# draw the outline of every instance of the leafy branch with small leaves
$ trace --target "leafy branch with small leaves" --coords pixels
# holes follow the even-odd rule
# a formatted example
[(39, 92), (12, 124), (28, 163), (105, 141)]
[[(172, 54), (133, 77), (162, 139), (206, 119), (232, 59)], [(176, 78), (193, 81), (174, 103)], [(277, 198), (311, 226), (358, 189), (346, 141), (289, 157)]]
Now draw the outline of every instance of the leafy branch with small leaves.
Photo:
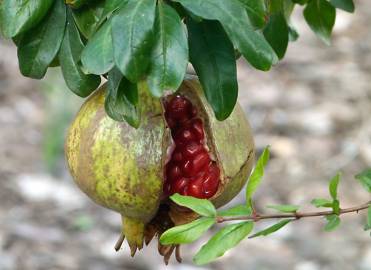
[[(255, 168), (251, 174), (246, 187), (246, 203), (224, 210), (217, 211), (211, 202), (207, 200), (174, 194), (171, 198), (176, 204), (188, 208), (197, 213), (200, 217), (191, 223), (171, 228), (162, 234), (160, 238), (160, 242), (165, 245), (176, 244), (187, 244), (195, 241), (202, 236), (215, 224), (233, 222), (227, 225), (214, 234), (207, 243), (202, 246), (193, 259), (196, 264), (201, 265), (208, 263), (224, 255), (225, 252), (237, 245), (246, 238), (252, 238), (269, 235), (281, 229), (287, 225), (302, 218), (317, 217), (325, 217), (326, 219), (324, 230), (328, 232), (332, 231), (338, 227), (341, 221), (340, 216), (349, 213), (357, 213), (364, 210), (368, 211), (366, 223), (364, 229), (366, 231), (371, 230), (371, 200), (356, 206), (345, 208), (341, 208), (338, 196), (338, 187), (341, 177), (340, 172), (329, 181), (329, 190), (330, 198), (315, 198), (311, 202), (316, 208), (328, 208), (331, 210), (312, 212), (299, 212), (300, 206), (296, 205), (269, 205), (266, 207), (280, 212), (276, 214), (262, 214), (257, 212), (254, 206), (252, 198), (253, 195), (262, 181), (264, 173), (264, 169), (269, 159), (269, 148), (265, 148), (257, 162)], [(371, 193), (371, 169), (367, 169), (355, 177), (368, 192)], [(254, 224), (262, 220), (273, 220), (280, 219), (279, 221), (268, 227), (252, 234)]]

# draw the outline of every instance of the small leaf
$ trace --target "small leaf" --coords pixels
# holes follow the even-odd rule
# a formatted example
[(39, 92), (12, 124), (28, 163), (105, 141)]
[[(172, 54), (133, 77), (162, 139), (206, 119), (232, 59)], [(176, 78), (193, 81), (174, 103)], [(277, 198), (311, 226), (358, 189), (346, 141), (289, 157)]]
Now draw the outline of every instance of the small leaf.
[(306, 21), (315, 34), (322, 40), (325, 44), (330, 45), (331, 41), (330, 42), (331, 34), (332, 30), (335, 23), (336, 11), (334, 7), (326, 0), (311, 0), (307, 5), (304, 10), (304, 16)]
[(253, 195), (260, 184), (263, 176), (264, 174), (264, 169), (269, 159), (270, 155), (269, 147), (266, 147), (263, 152), (259, 158), (253, 171), (249, 178), (246, 189), (246, 202), (248, 206), (252, 206), (251, 203), (252, 195)]
[(266, 10), (264, 0), (239, 0), (244, 6), (247, 12), (251, 25), (257, 28), (262, 28), (265, 24), (265, 18)]
[(279, 230), (292, 221), (292, 219), (285, 219), (263, 230), (256, 233), (249, 237), (249, 238), (253, 238), (261, 236), (266, 236), (275, 232)]
[(60, 48), (64, 35), (66, 23), (66, 9), (63, 0), (57, 0), (50, 12), (38, 26), (31, 31), (25, 33), (19, 43), (18, 50), (18, 56), (21, 73), (25, 76), (37, 79), (41, 79), (45, 74), (49, 66), (57, 54)]
[(356, 175), (355, 177), (367, 191), (371, 193), (371, 169), (367, 169), (362, 172)]
[(204, 245), (202, 247), (195, 256), (193, 260), (197, 265), (201, 265), (206, 264), (221, 256), (228, 250), (234, 247), (239, 243), (250, 233), (253, 228), (253, 222), (242, 222), (240, 223), (232, 224), (227, 226), (223, 228), (218, 232)]
[(355, 9), (354, 3), (353, 0), (330, 0), (330, 3), (335, 7), (351, 13), (353, 13)]
[(338, 201), (337, 199), (333, 201), (332, 206), (333, 210), (336, 215), (339, 215), (340, 213), (340, 204), (339, 199)]
[(162, 234), (160, 238), (160, 242), (162, 245), (179, 244), (185, 244), (190, 243), (196, 240), (204, 234), (209, 228), (215, 224), (215, 219), (213, 218), (204, 217), (194, 221), (190, 223), (174, 227), (166, 231)]
[(0, 3), (0, 28), (6, 38), (11, 38), (34, 27), (42, 20), (49, 10), (54, 2), (53, 0), (42, 0), (44, 1), (36, 0), (2, 0)]
[(112, 28), (114, 55), (116, 65), (125, 76), (127, 78), (132, 82), (138, 82), (145, 74), (150, 62), (150, 58), (153, 42), (153, 29), (155, 17), (156, 0), (129, 0), (126, 5), (122, 6), (115, 15), (112, 22)]
[[(364, 229), (365, 231), (370, 230), (371, 230), (371, 203), (368, 208), (367, 220), (367, 224), (366, 222)], [(370, 235), (371, 237), (371, 232)]]
[(332, 178), (329, 184), (329, 191), (331, 196), (333, 200), (336, 200), (337, 198), (337, 194), (338, 184), (340, 180), (341, 176), (341, 174), (339, 173), (334, 177)]
[(108, 74), (108, 90), (107, 95), (105, 101), (105, 109), (108, 115), (113, 119), (117, 121), (125, 121), (134, 128), (138, 128), (140, 124), (140, 114), (138, 106), (138, 89), (137, 84), (133, 84), (125, 78), (117, 68), (113, 68)]
[(330, 216), (326, 216), (326, 218), (328, 222), (325, 226), (324, 229), (326, 232), (332, 231), (337, 228), (340, 224), (340, 219), (338, 215), (328, 215)]
[(175, 92), (183, 81), (188, 63), (188, 43), (185, 29), (180, 17), (174, 9), (160, 1), (157, 7), (157, 11), (155, 23), (155, 30), (156, 36), (151, 57), (150, 68), (147, 79), (150, 91), (155, 97), (161, 97), (165, 90), (170, 90)]
[(252, 211), (251, 207), (249, 207), (245, 205), (239, 205), (229, 209), (223, 210), (218, 211), (217, 214), (218, 216), (227, 217), (234, 217), (243, 216), (247, 216), (251, 215)]
[(279, 59), (283, 58), (286, 52), (288, 46), (289, 38), (289, 29), (284, 15), (280, 12), (270, 15), (268, 23), (264, 28), (263, 33), (266, 39), (275, 51)]
[(89, 95), (99, 86), (100, 82), (100, 77), (95, 75), (88, 75), (84, 74), (79, 65), (80, 56), (84, 46), (82, 42), (77, 28), (72, 17), (72, 15), (69, 10), (67, 13), (67, 24), (65, 33), (60, 50), (59, 55), (59, 60), (64, 78), (68, 87), (76, 94), (82, 97), (85, 97)]
[(76, 24), (78, 28), (85, 38), (89, 39), (96, 31), (99, 25), (101, 19), (103, 15), (104, 7), (104, 1), (97, 1), (95, 2), (90, 4), (79, 9), (74, 9), (73, 12), (73, 16)]
[(88, 42), (81, 55), (81, 61), (85, 69), (90, 73), (99, 75), (104, 74), (111, 70), (114, 65), (113, 52), (112, 38), (111, 33), (111, 20), (105, 22), (102, 27), (98, 30)]
[(216, 215), (216, 210), (214, 206), (209, 200), (205, 199), (199, 199), (189, 196), (183, 196), (179, 194), (176, 193), (170, 197), (170, 199), (179, 205), (186, 207), (192, 210), (202, 216), (211, 217), (215, 217)]
[(235, 52), (232, 44), (224, 30), (218, 21), (210, 21), (204, 20), (199, 23), (194, 22), (191, 18), (187, 22), (189, 36), (190, 56), (190, 60), (200, 80), (207, 99), (213, 110), (218, 120), (225, 120), (232, 112), (237, 101), (238, 91), (237, 73), (236, 68)]
[(269, 208), (277, 210), (281, 212), (288, 213), (292, 213), (297, 211), (300, 207), (301, 206), (293, 205), (286, 204), (288, 205), (268, 205), (267, 208)]
[(311, 201), (311, 205), (312, 203), (315, 207), (319, 208), (320, 207), (331, 207), (333, 206), (333, 202), (329, 200), (320, 198), (316, 198)]
[(289, 26), (289, 40), (292, 42), (296, 41), (299, 37), (299, 33), (297, 31), (294, 26), (290, 25)]

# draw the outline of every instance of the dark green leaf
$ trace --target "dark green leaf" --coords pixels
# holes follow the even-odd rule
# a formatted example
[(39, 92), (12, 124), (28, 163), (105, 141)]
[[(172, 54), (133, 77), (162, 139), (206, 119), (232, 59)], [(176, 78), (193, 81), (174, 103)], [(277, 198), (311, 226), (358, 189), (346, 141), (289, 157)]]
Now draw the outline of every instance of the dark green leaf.
[(268, 23), (264, 29), (263, 32), (266, 39), (270, 44), (275, 51), (280, 60), (283, 58), (286, 52), (288, 46), (289, 36), (289, 29), (285, 18), (283, 14), (281, 12), (270, 15)]
[(254, 238), (260, 236), (266, 236), (275, 232), (282, 228), (286, 225), (292, 221), (292, 219), (284, 219), (273, 225), (263, 230), (256, 233), (249, 237), (250, 238)]
[(86, 4), (88, 4), (88, 2), (93, 2), (90, 0), (66, 0), (66, 4), (67, 4), (74, 8), (79, 8)]
[(1, 8), (0, 9), (1, 14), (0, 17), (0, 27), (3, 33), (6, 38), (11, 38), (15, 36), (20, 33), (30, 29), (38, 24), (43, 18), (47, 13), (49, 9), (52, 5), (54, 1), (52, 0), (42, 0), (44, 1), (36, 0), (2, 0), (0, 3)]
[(239, 205), (229, 209), (223, 210), (218, 211), (217, 214), (218, 216), (227, 217), (234, 217), (243, 216), (247, 216), (251, 215), (252, 211), (251, 207), (249, 207), (246, 205)]
[(333, 202), (329, 200), (320, 198), (316, 198), (311, 201), (311, 205), (312, 204), (317, 207), (331, 207), (333, 206)]
[(190, 57), (191, 62), (198, 75), (207, 99), (214, 111), (215, 115), (218, 120), (224, 120), (231, 114), (237, 101), (238, 91), (238, 86), (236, 69), (235, 52), (232, 44), (222, 27), (218, 21), (208, 21), (204, 20), (198, 24), (190, 19), (187, 22), (189, 35)]
[(99, 26), (115, 11), (126, 4), (128, 0), (106, 0), (105, 3), (105, 4), (100, 20), (98, 24)]
[(48, 67), (57, 54), (61, 45), (65, 31), (66, 21), (66, 9), (63, 0), (57, 0), (49, 14), (44, 19), (34, 30), (26, 32), (23, 36), (19, 44), (18, 51), (18, 56), (21, 73), (25, 76), (37, 79), (44, 77)]
[(330, 216), (326, 216), (326, 218), (328, 222), (325, 226), (324, 230), (328, 232), (331, 231), (332, 231), (337, 228), (340, 224), (340, 219), (338, 215), (328, 215)]
[(243, 222), (239, 223), (233, 224), (227, 226), (223, 228), (212, 237), (198, 252), (193, 259), (197, 265), (202, 265), (210, 262), (217, 258), (222, 256), (228, 250), (234, 247), (239, 243), (250, 233), (253, 228), (253, 222)]
[(194, 221), (190, 223), (174, 227), (166, 231), (162, 234), (160, 238), (160, 242), (162, 245), (179, 244), (185, 244), (190, 243), (196, 240), (203, 235), (203, 233), (207, 231), (210, 227), (214, 225), (216, 221), (212, 218), (203, 217)]
[(192, 210), (202, 216), (211, 217), (215, 217), (216, 215), (216, 210), (214, 206), (209, 200), (205, 199), (199, 199), (189, 196), (183, 196), (179, 194), (175, 194), (170, 197), (172, 201), (173, 201), (179, 205), (186, 207)]
[(157, 10), (155, 24), (155, 28), (154, 32), (156, 33), (154, 44), (154, 48), (152, 52), (150, 67), (147, 79), (150, 91), (155, 97), (161, 97), (164, 91), (169, 90), (176, 91), (182, 82), (185, 75), (188, 62), (188, 48), (187, 37), (184, 26), (179, 16), (175, 10), (166, 4), (160, 2), (157, 6)]
[(337, 198), (337, 194), (338, 184), (340, 180), (341, 175), (339, 172), (337, 175), (332, 178), (329, 184), (329, 191), (331, 196), (333, 200), (336, 200)]
[(328, 45), (332, 42), (330, 40), (332, 31), (335, 21), (336, 15), (336, 11), (334, 7), (326, 0), (311, 0), (307, 5), (304, 10), (304, 16), (306, 21), (315, 34), (325, 43)]
[(252, 206), (251, 203), (252, 195), (253, 195), (260, 184), (263, 176), (264, 174), (264, 169), (269, 159), (270, 155), (269, 147), (266, 147), (263, 152), (259, 158), (253, 171), (249, 178), (246, 189), (246, 202), (248, 206)]
[(83, 73), (79, 64), (80, 56), (84, 46), (82, 42), (77, 28), (70, 12), (67, 12), (67, 25), (63, 41), (60, 49), (59, 56), (59, 60), (64, 78), (68, 87), (76, 94), (82, 97), (86, 97), (99, 86), (100, 82), (100, 77), (95, 75), (87, 75)]
[(295, 26), (289, 25), (289, 40), (292, 42), (296, 41), (299, 37), (299, 33), (297, 31), (294, 27)]
[(353, 0), (330, 0), (330, 3), (335, 7), (351, 13), (353, 13), (355, 9), (354, 3)]
[[(367, 224), (366, 222), (364, 229), (365, 231), (370, 230), (371, 230), (371, 203), (368, 208), (367, 220)], [(371, 237), (371, 232), (370, 235)]]
[(367, 169), (362, 172), (356, 175), (355, 177), (362, 185), (367, 191), (371, 193), (371, 169)]
[(287, 205), (268, 205), (267, 208), (269, 208), (277, 210), (281, 212), (288, 213), (296, 212), (300, 207), (300, 206), (295, 205), (291, 205), (285, 204)]
[(181, 3), (184, 7), (192, 12), (196, 15), (209, 20), (219, 20), (235, 46), (249, 62), (252, 65), (256, 68), (262, 70), (269, 70), (272, 64), (276, 63), (278, 59), (273, 50), (261, 34), (253, 30), (249, 23), (248, 17), (243, 5), (237, 0), (231, 0), (227, 1), (223, 0), (173, 0)]
[(137, 84), (134, 84), (127, 80), (115, 66), (108, 74), (108, 92), (106, 96), (105, 103), (105, 109), (107, 114), (113, 119), (117, 121), (125, 121), (134, 128), (138, 128), (140, 124), (140, 112), (138, 106), (139, 97), (138, 96), (138, 89)]
[(116, 65), (121, 71), (130, 81), (135, 82), (139, 81), (145, 74), (149, 65), (152, 46), (153, 44), (153, 30), (155, 15), (156, 0), (129, 0), (127, 4), (119, 9), (118, 13), (114, 17), (112, 23), (112, 29), (114, 53), (114, 57)]
[(90, 73), (99, 75), (104, 74), (111, 70), (114, 65), (113, 52), (112, 38), (111, 31), (111, 19), (110, 21), (105, 22), (102, 26), (93, 36), (88, 42), (81, 55), (81, 61), (85, 69)]
[(294, 3), (296, 3), (302, 5), (306, 4), (308, 1), (309, 0), (290, 0)]
[(104, 1), (97, 1), (95, 2), (90, 4), (79, 9), (73, 10), (73, 14), (75, 21), (75, 22), (83, 36), (88, 39), (94, 34), (98, 27), (102, 18), (104, 9)]
[(264, 0), (239, 0), (244, 6), (247, 12), (251, 25), (257, 28), (262, 28), (265, 24), (265, 16), (266, 12)]

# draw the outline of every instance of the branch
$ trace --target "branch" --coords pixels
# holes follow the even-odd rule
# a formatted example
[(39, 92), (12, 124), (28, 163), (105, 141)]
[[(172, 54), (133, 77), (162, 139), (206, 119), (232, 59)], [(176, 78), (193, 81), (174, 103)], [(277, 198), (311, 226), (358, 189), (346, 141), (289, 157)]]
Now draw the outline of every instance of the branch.
[[(318, 212), (306, 212), (308, 213), (295, 212), (291, 214), (281, 214), (263, 215), (255, 214), (247, 216), (231, 217), (227, 218), (221, 217), (216, 217), (217, 223), (221, 223), (230, 221), (243, 220), (250, 220), (254, 222), (258, 222), (258, 221), (266, 219), (287, 218), (298, 219), (310, 217), (322, 216), (326, 216), (336, 214), (334, 211), (322, 211)], [(347, 213), (358, 212), (366, 209), (371, 205), (371, 201), (367, 201), (369, 202), (362, 204), (358, 206), (348, 208), (340, 209), (339, 215), (341, 215)]]

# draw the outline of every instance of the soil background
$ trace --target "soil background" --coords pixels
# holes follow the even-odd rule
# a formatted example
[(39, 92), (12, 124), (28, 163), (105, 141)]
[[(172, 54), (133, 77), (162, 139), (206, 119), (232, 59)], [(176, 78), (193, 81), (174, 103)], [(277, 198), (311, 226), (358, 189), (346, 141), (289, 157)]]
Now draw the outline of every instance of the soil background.
[[(65, 88), (59, 69), (51, 70), (43, 81), (35, 81), (22, 77), (18, 69), (15, 46), (0, 38), (0, 270), (124, 270), (176, 269), (183, 270), (201, 269), (306, 270), (371, 270), (371, 240), (369, 233), (362, 231), (366, 213), (344, 215), (339, 229), (331, 233), (324, 233), (323, 228), (325, 221), (321, 218), (307, 219), (294, 222), (272, 236), (244, 241), (216, 262), (201, 268), (192, 265), (192, 256), (207, 239), (206, 237), (194, 244), (182, 247), (184, 262), (179, 265), (173, 262), (167, 267), (162, 264), (155, 242), (131, 259), (127, 245), (118, 254), (112, 249), (120, 231), (120, 216), (94, 204), (77, 189), (67, 171), (63, 155), (63, 141), (66, 128), (82, 101)], [(369, 200), (370, 196), (357, 183), (353, 176), (371, 165), (371, 3), (367, 0), (358, 0), (356, 13), (352, 15), (339, 11), (331, 48), (323, 45), (310, 31), (303, 20), (299, 7), (292, 21), (301, 35), (298, 41), (290, 44), (286, 58), (269, 72), (265, 73), (254, 70), (244, 61), (238, 62), (239, 99), (253, 127), (258, 153), (267, 145), (271, 145), (272, 157), (262, 184), (255, 197), (256, 205), (260, 211), (271, 212), (263, 207), (268, 204), (285, 203), (305, 205), (304, 210), (313, 210), (309, 203), (314, 197), (328, 197), (328, 180), (340, 170), (343, 176), (340, 186), (339, 195), (343, 207), (353, 206)], [(244, 201), (243, 191), (229, 206)], [(264, 228), (270, 222), (257, 223), (257, 228)]]

